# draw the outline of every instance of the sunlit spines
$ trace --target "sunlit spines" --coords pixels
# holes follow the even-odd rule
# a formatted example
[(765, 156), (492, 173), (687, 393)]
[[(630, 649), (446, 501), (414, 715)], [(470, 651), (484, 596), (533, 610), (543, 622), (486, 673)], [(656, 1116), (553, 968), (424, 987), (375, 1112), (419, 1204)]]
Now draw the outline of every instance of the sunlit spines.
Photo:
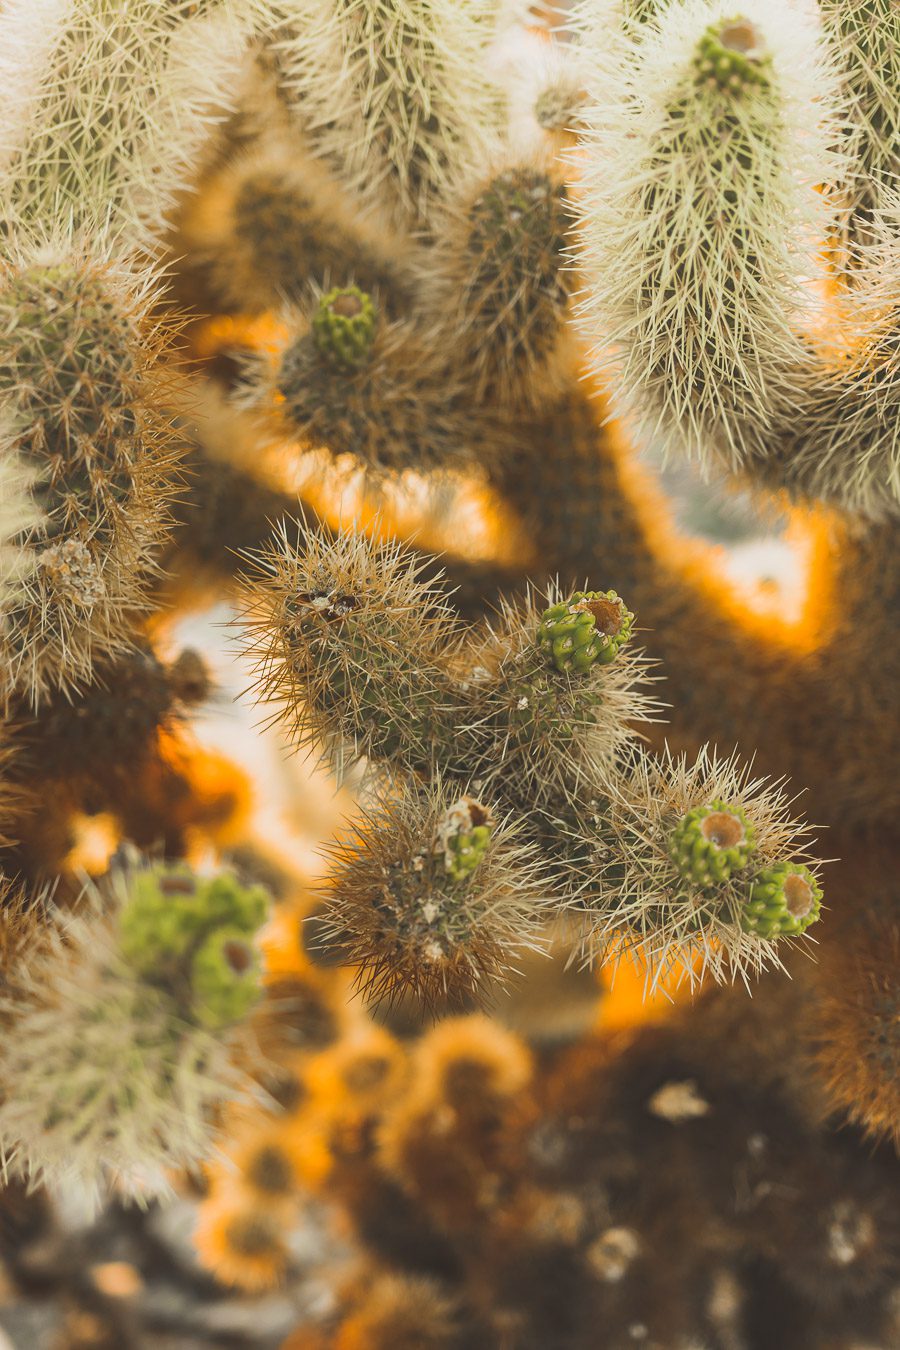
[(323, 531), (301, 536), (300, 527), (285, 525), (266, 549), (248, 557), (253, 569), (246, 574), (242, 646), (254, 661), (254, 691), (259, 701), (276, 704), (289, 736), (298, 744), (324, 744), (336, 768), (361, 756), (398, 761), (401, 767), (427, 767), (452, 740), (453, 691), (444, 663), (444, 650), (456, 629), (448, 597), (438, 585), (420, 580), (421, 561), (398, 544), (370, 542), (355, 525), (332, 536)]
[(555, 39), (535, 44), (528, 61), (516, 61), (509, 70), (510, 134), (513, 146), (559, 157), (576, 142), (583, 120), (583, 111), (586, 101), (586, 68), (578, 41), (566, 42)]
[(824, 353), (807, 371), (793, 399), (778, 408), (778, 430), (748, 463), (749, 472), (765, 486), (785, 487), (798, 499), (821, 499), (840, 508), (875, 518), (898, 514), (900, 499), (900, 194), (884, 186), (879, 195), (883, 210), (867, 209), (865, 227), (870, 242), (854, 254), (853, 286), (836, 300), (837, 351)]
[[(511, 825), (498, 821), (473, 867), (460, 870), (453, 845), (451, 816), (458, 805), (459, 788), (439, 787), (426, 791), (411, 785), (374, 806), (354, 829), (346, 843), (336, 845), (324, 919), (333, 941), (347, 962), (359, 967), (359, 984), (369, 1001), (393, 1000), (409, 992), (428, 1009), (463, 1007), (490, 998), (494, 988), (514, 972), (518, 952), (541, 945), (541, 929), (550, 914), (535, 852), (519, 842)], [(480, 820), (490, 820), (489, 808), (476, 801)]]
[(48, 53), (59, 40), (60, 31), (71, 14), (73, 0), (8, 0), (0, 14), (0, 137), (0, 176), (21, 148), (22, 140), (27, 136), (34, 104), (40, 93)]
[(890, 0), (821, 0), (819, 7), (824, 28), (835, 49), (850, 99), (851, 161), (846, 182), (850, 197), (850, 240), (866, 242), (874, 215), (883, 207), (885, 194), (895, 192), (900, 159), (900, 11)]
[(361, 196), (385, 208), (397, 222), (416, 226), (427, 222), (437, 200), (446, 193), (458, 172), (483, 163), (501, 123), (501, 98), (490, 78), (485, 55), (497, 6), (490, 0), (403, 0), (399, 5), (386, 0), (279, 0), (290, 31), (277, 46), (287, 99), (316, 149)]
[[(694, 761), (667, 752), (658, 759), (638, 750), (629, 769), (614, 784), (610, 809), (595, 839), (595, 869), (584, 871), (578, 903), (588, 911), (586, 948), (590, 955), (638, 951), (649, 967), (651, 984), (680, 967), (692, 987), (709, 974), (718, 982), (739, 979), (746, 982), (767, 967), (783, 965), (779, 936), (792, 940), (809, 925), (769, 924), (755, 918), (763, 892), (754, 896), (754, 884), (766, 885), (770, 870), (790, 863), (797, 875), (808, 876), (816, 896), (821, 897), (814, 862), (808, 852), (809, 827), (789, 814), (790, 802), (782, 785), (752, 777), (749, 767), (704, 749)], [(698, 833), (698, 849), (688, 848), (686, 835)], [(713, 824), (706, 837), (700, 834), (704, 822)]]
[(4, 458), (16, 460), (31, 477), (31, 495), (39, 516), (17, 534), (14, 553), (7, 549), (2, 564), (14, 584), (15, 600), (7, 602), (2, 643), (6, 675), (0, 683), (4, 697), (18, 689), (36, 705), (53, 689), (66, 689), (89, 680), (94, 661), (127, 647), (128, 619), (146, 607), (149, 583), (168, 524), (169, 503), (175, 489), (178, 445), (173, 425), (177, 379), (167, 359), (174, 332), (171, 323), (150, 316), (160, 296), (154, 272), (132, 270), (99, 251), (64, 241), (39, 248), (16, 250), (0, 276), (0, 362), (5, 388)]
[(40, 518), (40, 512), (30, 492), (34, 482), (34, 472), (29, 470), (21, 458), (13, 452), (14, 434), (12, 421), (8, 416), (0, 424), (0, 439), (7, 448), (0, 456), (0, 641), (6, 623), (5, 616), (8, 607), (14, 603), (15, 592), (21, 578), (29, 573), (29, 560), (17, 546), (17, 539), (37, 525)]
[(459, 184), (449, 198), (438, 231), (438, 260), (426, 284), (426, 301), (443, 331), (442, 342), (453, 365), (468, 380), (479, 398), (519, 407), (551, 399), (561, 386), (571, 348), (569, 301), (575, 282), (566, 251), (571, 212), (563, 172), (548, 152), (536, 153), (486, 176), (482, 167), (477, 177)]
[(628, 407), (647, 430), (702, 457), (713, 445), (733, 467), (766, 438), (773, 424), (773, 401), (778, 394), (788, 399), (809, 359), (799, 334), (812, 302), (800, 279), (816, 275), (815, 240), (826, 235), (833, 208), (819, 186), (840, 176), (841, 162), (831, 149), (837, 139), (832, 110), (839, 105), (835, 75), (812, 22), (802, 11), (761, 0), (749, 0), (737, 15), (725, 3), (693, 0), (667, 8), (646, 36), (607, 48), (603, 31), (585, 33), (585, 44), (597, 61), (586, 133), (579, 153), (584, 191), (579, 200), (578, 258), (587, 277), (581, 313), (584, 334), (596, 347), (598, 364), (610, 364)]
[(253, 313), (306, 299), (316, 289), (356, 284), (379, 293), (388, 309), (408, 295), (410, 283), (403, 257), (413, 246), (391, 235), (372, 211), (364, 211), (327, 168), (304, 148), (303, 141), (290, 139), (253, 146), (213, 169), (202, 183), (201, 190), (183, 203), (174, 247), (185, 253), (190, 268), (196, 269), (212, 303)]
[[(189, 182), (209, 133), (228, 111), (246, 46), (246, 26), (239, 17), (239, 4), (226, 0), (201, 16), (189, 0), (175, 0), (162, 6), (155, 0), (136, 0), (125, 7), (117, 0), (72, 0), (49, 52), (40, 88), (29, 109), (27, 133), (19, 137), (18, 152), (10, 157), (0, 180), (3, 217), (28, 229), (44, 229), (54, 217), (94, 231), (110, 231), (130, 245), (157, 246), (176, 196)], [(33, 20), (42, 22), (38, 8)]]

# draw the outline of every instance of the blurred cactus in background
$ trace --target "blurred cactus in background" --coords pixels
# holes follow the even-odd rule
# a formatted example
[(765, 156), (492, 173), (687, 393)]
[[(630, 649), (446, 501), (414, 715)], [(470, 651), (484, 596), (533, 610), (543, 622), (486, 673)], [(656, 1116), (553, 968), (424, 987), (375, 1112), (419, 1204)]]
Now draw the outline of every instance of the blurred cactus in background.
[[(509, 0), (6, 0), (0, 3), (0, 577), (0, 1214), (1, 1328), (39, 1292), (53, 1323), (22, 1334), (39, 1350), (227, 1344), (289, 1350), (886, 1350), (900, 1341), (900, 911), (897, 845), (900, 655), (900, 8), (886, 0), (582, 0), (560, 9)], [(760, 520), (783, 520), (798, 585), (738, 586), (724, 550), (680, 532), (650, 461), (693, 468), (708, 509), (736, 489)]]

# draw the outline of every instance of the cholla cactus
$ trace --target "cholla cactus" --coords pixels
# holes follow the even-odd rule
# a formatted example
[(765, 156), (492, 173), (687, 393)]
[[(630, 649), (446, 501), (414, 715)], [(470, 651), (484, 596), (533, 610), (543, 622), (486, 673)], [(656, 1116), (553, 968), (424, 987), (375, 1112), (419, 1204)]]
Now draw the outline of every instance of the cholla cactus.
[(429, 282), (429, 310), (443, 318), (455, 355), (476, 394), (486, 401), (514, 407), (546, 401), (559, 386), (561, 368), (570, 352), (569, 299), (574, 278), (566, 265), (566, 246), (572, 211), (560, 168), (547, 154), (533, 153), (527, 158), (458, 188), (448, 204), (438, 239), (444, 255)]
[(23, 691), (36, 706), (52, 689), (67, 689), (89, 679), (95, 658), (124, 649), (128, 619), (143, 608), (155, 553), (164, 538), (175, 475), (176, 450), (171, 418), (164, 413), (175, 392), (163, 360), (172, 335), (171, 326), (149, 318), (159, 294), (151, 282), (103, 253), (95, 254), (70, 243), (23, 252), (7, 264), (0, 280), (0, 364), (5, 384), (6, 433), (2, 456), (31, 477), (34, 508), (21, 522), (2, 566), (12, 594), (7, 598), (0, 644), (5, 665), (0, 692)]
[(160, 867), (115, 878), (111, 913), (95, 890), (76, 914), (58, 914), (33, 953), (13, 975), (2, 1005), (7, 1032), (1, 1056), (5, 1098), (0, 1106), (0, 1142), (8, 1165), (32, 1180), (78, 1183), (97, 1195), (109, 1178), (139, 1196), (166, 1190), (165, 1168), (192, 1165), (206, 1156), (214, 1137), (214, 1112), (224, 1099), (249, 1091), (250, 1081), (232, 1058), (235, 1037), (260, 991), (257, 960), (249, 944), (263, 916), (264, 900), (225, 877), (204, 884), (185, 870)]
[(257, 361), (248, 363), (240, 401), (250, 408), (277, 409), (278, 424), (311, 449), (327, 446), (334, 456), (365, 467), (376, 478), (410, 469), (443, 471), (472, 464), (482, 423), (474, 422), (466, 402), (467, 386), (448, 370), (442, 357), (434, 348), (433, 336), (404, 319), (393, 320), (378, 313), (382, 300), (356, 288), (337, 288), (337, 295), (354, 289), (368, 298), (371, 311), (352, 363), (336, 359), (321, 332), (321, 309), (328, 297), (317, 298), (309, 313), (289, 316), (292, 339), (279, 355), (274, 369)]
[(435, 588), (419, 581), (417, 563), (396, 545), (371, 546), (359, 532), (347, 531), (334, 540), (322, 535), (310, 535), (305, 546), (298, 526), (294, 544), (286, 527), (257, 560), (245, 610), (251, 622), (249, 649), (256, 661), (257, 688), (266, 700), (277, 703), (293, 724), (294, 736), (301, 745), (325, 740), (336, 767), (343, 763), (350, 747), (358, 755), (399, 755), (416, 763), (429, 761), (436, 739), (452, 736), (451, 687), (440, 653), (452, 630), (451, 607)]
[(839, 175), (831, 147), (837, 132), (814, 112), (834, 95), (836, 75), (811, 21), (798, 10), (751, 0), (737, 17), (727, 5), (700, 0), (666, 10), (656, 27), (608, 49), (603, 32), (590, 28), (591, 6), (582, 43), (596, 60), (585, 141), (589, 154), (580, 213), (581, 263), (589, 279), (581, 314), (588, 339), (617, 345), (616, 381), (643, 423), (694, 453), (716, 444), (738, 465), (771, 432), (774, 399), (795, 400), (806, 361), (800, 331), (805, 305), (799, 277), (814, 272), (812, 249), (828, 230), (827, 199), (816, 189)]
[[(333, 935), (360, 969), (370, 994), (412, 988), (433, 1004), (437, 990), (472, 993), (523, 920), (519, 907), (507, 922), (499, 899), (481, 894), (490, 876), (474, 855), (463, 868), (456, 844), (448, 855), (449, 802), (420, 801), (417, 778), (477, 785), (488, 813), (496, 806), (513, 813), (524, 840), (538, 851), (522, 864), (510, 857), (503, 884), (513, 894), (547, 886), (546, 913), (588, 912), (587, 957), (639, 948), (657, 979), (682, 961), (691, 979), (753, 972), (780, 961), (776, 938), (801, 933), (808, 923), (776, 922), (765, 869), (794, 861), (805, 828), (788, 818), (782, 792), (753, 779), (735, 760), (651, 758), (636, 747), (633, 721), (652, 713), (653, 703), (641, 690), (642, 660), (624, 649), (634, 618), (616, 592), (578, 592), (545, 608), (533, 595), (521, 608), (506, 607), (496, 627), (467, 633), (451, 620), (441, 591), (416, 579), (414, 562), (349, 532), (334, 542), (313, 535), (303, 551), (291, 549), (284, 534), (248, 581), (249, 650), (261, 655), (259, 691), (280, 701), (298, 739), (343, 737), (370, 755), (375, 770), (405, 783), (401, 805), (368, 822), (340, 861), (328, 902)], [(487, 914), (490, 956), (468, 950), (482, 939), (479, 914)], [(548, 872), (544, 884), (527, 877), (541, 858)]]
[(850, 103), (850, 119), (854, 162), (848, 174), (851, 214), (850, 237), (865, 240), (873, 213), (884, 207), (884, 194), (894, 192), (898, 163), (898, 141), (900, 137), (900, 84), (900, 14), (888, 0), (822, 0), (821, 10), (824, 29), (841, 55), (843, 74)]
[[(337, 847), (324, 918), (329, 939), (360, 972), (360, 984), (368, 999), (376, 1002), (411, 991), (427, 1008), (458, 1006), (490, 996), (492, 984), (509, 976), (519, 953), (542, 942), (541, 928), (548, 912), (536, 852), (516, 840), (514, 832), (500, 824), (485, 839), (485, 824), (459, 829), (460, 808), (454, 792), (439, 788), (424, 797), (412, 787), (396, 801), (388, 801), (368, 813), (347, 842)], [(471, 799), (465, 810), (469, 821), (489, 820), (489, 809)], [(460, 843), (463, 832), (469, 838), (465, 850)]]
[[(704, 751), (693, 763), (670, 754), (656, 761), (640, 753), (616, 787), (608, 818), (607, 833), (594, 838), (594, 848), (607, 849), (608, 860), (591, 879), (583, 878), (580, 902), (588, 911), (587, 952), (637, 950), (650, 963), (651, 983), (677, 969), (693, 984), (709, 970), (717, 979), (737, 975), (744, 980), (769, 965), (781, 965), (780, 935), (800, 935), (818, 916), (822, 893), (815, 875), (804, 863), (809, 828), (791, 817), (783, 789), (755, 778), (733, 758), (726, 760)], [(801, 878), (809, 898), (801, 922), (777, 922), (777, 882), (790, 876)]]
[(7, 225), (41, 233), (54, 218), (96, 232), (109, 228), (126, 241), (153, 246), (186, 176), (196, 167), (212, 127), (227, 113), (246, 44), (246, 25), (238, 21), (239, 6), (226, 0), (198, 16), (196, 5), (185, 0), (160, 5), (154, 0), (74, 0), (51, 21), (52, 41), (47, 42), (47, 5), (29, 7), (29, 39), (47, 44), (38, 88), (30, 97), (15, 151), (0, 161), (0, 211)]
[(178, 241), (186, 248), (214, 303), (256, 313), (288, 301), (305, 300), (312, 286), (357, 284), (387, 297), (406, 296), (408, 286), (402, 245), (390, 239), (370, 212), (364, 212), (324, 164), (315, 158), (304, 145), (290, 141), (252, 147), (212, 170), (199, 193), (186, 204), (179, 217)]
[(489, 78), (485, 52), (497, 6), (494, 0), (404, 0), (399, 4), (383, 0), (279, 0), (273, 9), (286, 28), (277, 48), (287, 96), (298, 125), (308, 133), (318, 154), (330, 162), (360, 196), (378, 202), (400, 223), (416, 225), (425, 221), (461, 166), (474, 168), (484, 160), (502, 123), (501, 97)]
[[(552, 6), (499, 0), (39, 0), (0, 13), (0, 206), (7, 246), (0, 282), (0, 746), (0, 1016), (0, 1138), (11, 1174), (157, 1194), (171, 1169), (204, 1167), (200, 1259), (225, 1283), (258, 1290), (297, 1276), (296, 1224), (339, 1209), (342, 1241), (362, 1258), (328, 1310), (288, 1340), (309, 1349), (428, 1345), (804, 1347), (898, 1342), (896, 1163), (887, 1146), (898, 1136), (896, 817), (900, 471), (896, 16), (886, 1), (583, 0), (562, 38)], [(319, 750), (358, 801), (313, 893), (294, 876), (308, 798), (284, 815), (276, 845), (267, 777), (251, 810), (245, 776), (192, 740), (184, 723), (213, 691), (205, 660), (172, 644), (184, 608), (236, 598), (253, 692), (288, 745)], [(754, 615), (726, 582), (720, 554), (678, 537), (632, 432), (784, 500), (808, 543), (802, 617)], [(101, 869), (121, 841), (171, 860), (127, 875), (79, 907), (81, 867)], [(194, 872), (211, 846), (272, 887), (281, 902), (256, 944), (266, 902), (257, 885)], [(826, 886), (808, 829), (793, 816), (782, 773), (829, 829)], [(420, 1031), (421, 1016), (497, 1002), (495, 1012)], [(184, 502), (174, 487), (184, 441)]]

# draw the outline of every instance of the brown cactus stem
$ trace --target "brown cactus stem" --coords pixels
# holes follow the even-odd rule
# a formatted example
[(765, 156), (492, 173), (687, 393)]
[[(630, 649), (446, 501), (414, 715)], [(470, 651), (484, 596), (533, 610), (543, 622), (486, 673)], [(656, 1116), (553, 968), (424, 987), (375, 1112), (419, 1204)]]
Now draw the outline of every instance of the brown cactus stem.
[(521, 570), (538, 584), (557, 574), (565, 583), (616, 588), (634, 611), (649, 655), (661, 661), (666, 680), (659, 693), (672, 707), (659, 733), (673, 748), (693, 752), (707, 742), (753, 754), (760, 773), (787, 774), (804, 794), (804, 809), (813, 820), (854, 828), (876, 828), (891, 818), (900, 804), (900, 778), (890, 771), (899, 751), (897, 722), (888, 705), (900, 675), (896, 618), (900, 597), (895, 525), (887, 524), (863, 531), (848, 518), (833, 516), (812, 561), (810, 586), (802, 625), (794, 633), (748, 613), (722, 580), (715, 548), (678, 537), (660, 489), (634, 459), (621, 427), (606, 420), (606, 404), (585, 386), (574, 387), (542, 418), (521, 427), (516, 455), (494, 469), (492, 487), (523, 522), (534, 551)]

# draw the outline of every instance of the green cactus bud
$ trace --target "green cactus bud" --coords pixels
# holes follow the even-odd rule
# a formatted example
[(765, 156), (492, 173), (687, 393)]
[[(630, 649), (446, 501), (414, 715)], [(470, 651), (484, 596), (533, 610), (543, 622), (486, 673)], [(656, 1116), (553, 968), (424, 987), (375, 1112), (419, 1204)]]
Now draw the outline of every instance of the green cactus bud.
[(763, 870), (752, 881), (741, 919), (743, 931), (766, 938), (799, 935), (820, 918), (823, 891), (811, 870), (802, 864), (785, 862)]
[(191, 982), (194, 1015), (201, 1024), (213, 1030), (239, 1021), (247, 1014), (259, 997), (261, 989), (259, 956), (243, 928), (227, 927), (215, 930), (201, 945), (194, 956), (191, 967)]
[(551, 657), (554, 665), (561, 673), (572, 669), (582, 673), (595, 663), (608, 664), (614, 660), (619, 650), (630, 638), (634, 616), (615, 592), (583, 592), (577, 591), (568, 600), (551, 606), (544, 611), (538, 629), (538, 643)]
[(669, 838), (669, 853), (682, 875), (704, 886), (713, 885), (724, 880), (745, 866), (756, 846), (755, 830), (742, 809), (719, 799), (705, 805), (697, 807), (687, 813), (678, 823)]
[(201, 883), (197, 900), (205, 927), (231, 926), (245, 933), (253, 933), (264, 923), (268, 909), (268, 896), (264, 889), (258, 886), (243, 886), (235, 876), (226, 873), (215, 877), (212, 881)]
[(769, 59), (763, 39), (751, 22), (740, 17), (709, 26), (697, 45), (696, 66), (700, 80), (712, 80), (721, 87), (736, 92), (750, 84), (765, 84), (765, 78), (760, 69)]
[(119, 920), (121, 949), (125, 958), (134, 969), (148, 976), (160, 976), (186, 958), (210, 931), (228, 929), (247, 935), (253, 933), (264, 921), (268, 905), (263, 888), (242, 886), (234, 876), (225, 873), (205, 882), (183, 865), (163, 863), (137, 873), (132, 880)]
[(351, 369), (364, 364), (370, 352), (377, 328), (377, 312), (372, 297), (357, 287), (334, 288), (322, 297), (312, 321), (313, 338), (319, 354), (330, 364)]
[(120, 943), (122, 954), (131, 966), (143, 974), (153, 975), (183, 957), (202, 930), (205, 920), (198, 904), (198, 880), (185, 865), (164, 863), (136, 873), (130, 883), (128, 895), (119, 918)]
[(448, 809), (439, 829), (439, 851), (443, 850), (446, 873), (457, 880), (463, 880), (471, 874), (483, 859), (491, 840), (493, 829), (493, 820), (489, 811), (473, 798), (464, 795)]

